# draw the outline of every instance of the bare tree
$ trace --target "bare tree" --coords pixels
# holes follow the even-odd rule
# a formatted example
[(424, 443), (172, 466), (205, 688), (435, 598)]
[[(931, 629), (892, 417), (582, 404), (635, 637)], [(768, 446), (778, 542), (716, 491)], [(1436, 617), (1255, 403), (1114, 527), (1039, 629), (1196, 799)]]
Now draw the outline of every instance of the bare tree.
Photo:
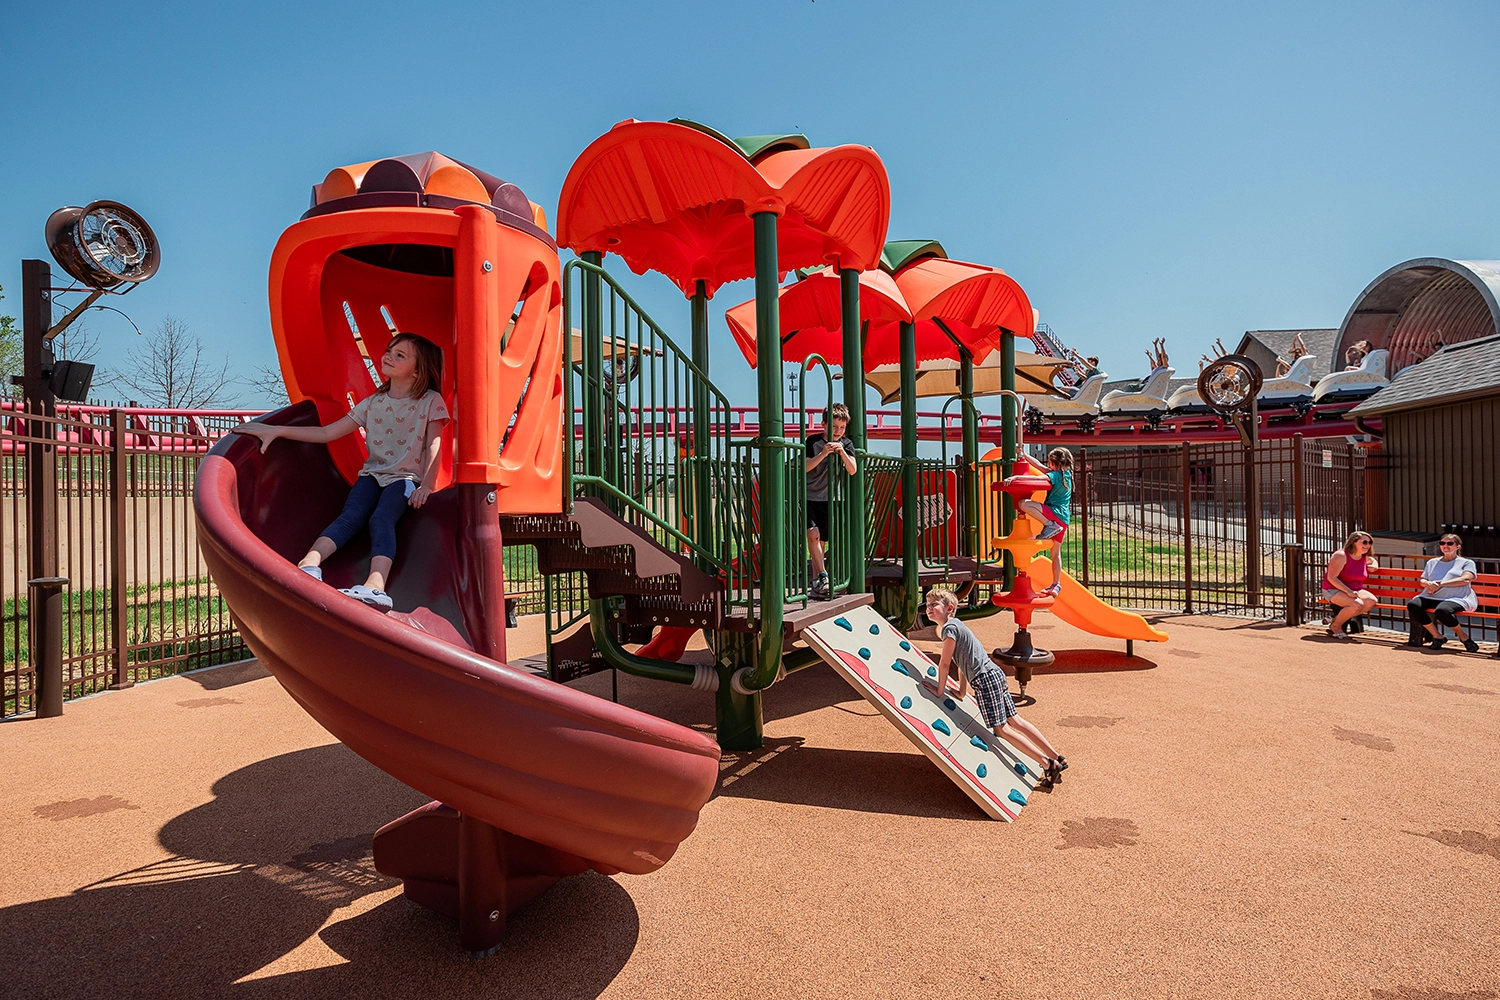
[(260, 365), (250, 374), (243, 377), (242, 381), (262, 399), (269, 399), (273, 405), (278, 407), (287, 405), (289, 398), (280, 368), (272, 365)]
[(227, 357), (220, 364), (204, 357), (205, 346), (183, 321), (168, 314), (155, 329), (144, 336), (142, 343), (128, 354), (125, 366), (117, 378), (118, 382), (140, 394), (141, 398), (153, 405), (171, 408), (209, 408), (227, 404), (233, 382)]

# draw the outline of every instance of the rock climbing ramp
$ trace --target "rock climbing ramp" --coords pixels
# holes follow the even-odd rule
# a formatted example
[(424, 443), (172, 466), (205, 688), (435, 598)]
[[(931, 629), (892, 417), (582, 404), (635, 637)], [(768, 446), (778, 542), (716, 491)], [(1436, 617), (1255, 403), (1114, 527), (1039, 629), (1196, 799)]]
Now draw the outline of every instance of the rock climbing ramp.
[(972, 696), (962, 701), (938, 694), (936, 665), (868, 605), (806, 628), (801, 637), (993, 819), (1015, 821), (1040, 779), (1041, 767), (1000, 740), (984, 726)]

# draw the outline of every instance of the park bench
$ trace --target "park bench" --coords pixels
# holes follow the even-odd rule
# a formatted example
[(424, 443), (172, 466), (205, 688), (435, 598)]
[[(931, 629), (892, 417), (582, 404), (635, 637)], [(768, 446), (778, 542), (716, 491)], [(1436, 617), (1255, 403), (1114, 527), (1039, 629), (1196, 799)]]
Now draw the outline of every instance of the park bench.
[[(1382, 567), (1368, 575), (1364, 588), (1376, 597), (1378, 608), (1406, 614), (1406, 602), (1418, 592), (1422, 571), (1414, 568), (1392, 568)], [(1471, 585), (1478, 599), (1478, 608), (1472, 612), (1460, 612), (1464, 617), (1500, 621), (1500, 574), (1477, 574)], [(1500, 648), (1497, 648), (1496, 657), (1500, 659)], [(1323, 598), (1319, 602), (1328, 603)]]

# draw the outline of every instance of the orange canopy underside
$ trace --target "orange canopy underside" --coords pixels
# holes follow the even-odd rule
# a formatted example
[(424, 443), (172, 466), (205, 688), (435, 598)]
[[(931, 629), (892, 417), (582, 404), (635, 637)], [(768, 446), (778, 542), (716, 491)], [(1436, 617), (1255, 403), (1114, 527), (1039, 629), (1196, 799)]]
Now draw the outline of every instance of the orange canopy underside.
[[(914, 321), (917, 363), (943, 358), (958, 360), (958, 348), (935, 320), (939, 320), (980, 362), (1000, 344), (1001, 328), (1023, 336), (1031, 335), (1033, 312), (1024, 290), (1001, 269), (939, 258), (922, 258), (902, 268), (893, 278), (878, 270), (861, 274), (861, 319), (867, 326), (863, 360), (867, 371), (881, 364), (900, 363), (900, 322)], [(799, 363), (815, 352), (830, 363), (842, 364), (842, 328), (837, 275), (825, 270), (782, 290), (780, 302), (784, 360)], [(730, 309), (726, 315), (733, 336), (752, 366), (756, 364), (755, 302), (751, 300)]]
[(566, 178), (558, 208), (558, 243), (577, 252), (610, 252), (619, 255), (636, 274), (655, 269), (691, 296), (700, 280), (711, 297), (723, 283), (754, 276), (752, 212), (778, 212), (778, 259), (780, 272), (827, 263), (864, 270), (877, 266), (890, 213), (889, 185), (883, 164), (871, 148), (856, 145), (770, 152), (751, 161), (734, 147), (702, 131), (675, 123), (626, 121), (599, 138), (578, 157)]
[[(817, 354), (830, 364), (842, 365), (841, 292), (839, 275), (833, 268), (813, 272), (801, 280), (780, 290), (779, 301), (784, 360), (801, 363), (811, 354)], [(860, 316), (873, 325), (892, 326), (912, 318), (894, 280), (882, 270), (863, 271), (860, 276)], [(727, 310), (726, 319), (733, 337), (753, 368), (756, 364), (756, 302), (752, 299)]]

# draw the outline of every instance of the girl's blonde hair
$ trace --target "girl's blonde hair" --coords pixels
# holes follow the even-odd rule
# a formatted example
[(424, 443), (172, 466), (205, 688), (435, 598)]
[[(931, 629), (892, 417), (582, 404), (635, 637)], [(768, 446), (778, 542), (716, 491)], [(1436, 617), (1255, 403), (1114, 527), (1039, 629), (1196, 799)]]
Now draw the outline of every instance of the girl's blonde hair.
[(1068, 470), (1072, 469), (1074, 465), (1074, 460), (1070, 450), (1066, 448), (1059, 447), (1051, 450), (1048, 454), (1048, 460), (1049, 464), (1056, 464), (1059, 469)]
[[(402, 343), (411, 343), (415, 349), (413, 399), (419, 399), (429, 390), (442, 391), (443, 358), (441, 349), (429, 339), (413, 333), (401, 332), (394, 335), (387, 346), (386, 351)], [(378, 393), (388, 393), (392, 382), (388, 379), (377, 388)]]
[(1373, 552), (1374, 543), (1373, 538), (1368, 532), (1357, 530), (1348, 536), (1344, 544), (1343, 549), (1347, 556), (1354, 556), (1354, 547), (1360, 541), (1365, 541), (1369, 543), (1371, 548), (1371, 552)]
[(928, 591), (925, 603), (935, 599), (939, 600), (943, 604), (950, 609), (956, 609), (958, 606), (958, 599), (955, 593), (950, 589), (934, 587)]

